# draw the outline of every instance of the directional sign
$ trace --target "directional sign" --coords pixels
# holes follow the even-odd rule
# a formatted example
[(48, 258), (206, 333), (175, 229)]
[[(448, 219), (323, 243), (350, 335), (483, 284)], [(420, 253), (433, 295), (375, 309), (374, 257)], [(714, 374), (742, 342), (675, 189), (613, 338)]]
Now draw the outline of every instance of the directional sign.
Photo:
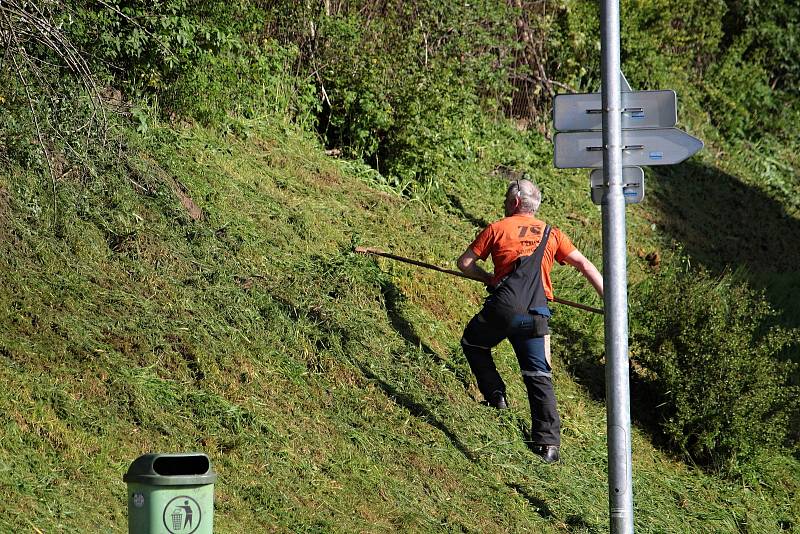
[[(676, 164), (684, 161), (703, 147), (702, 141), (676, 128), (658, 128), (660, 129), (622, 130), (622, 166), (647, 166)], [(580, 131), (578, 132), (561, 132), (556, 134), (554, 142), (554, 160), (556, 168), (601, 168), (603, 164), (603, 155), (602, 132), (594, 131)]]
[[(623, 189), (623, 193), (626, 204), (640, 203), (643, 199), (644, 195), (644, 170), (640, 167), (623, 167), (622, 171)], [(603, 197), (607, 189), (604, 183), (603, 169), (595, 169), (590, 174), (590, 185), (591, 197), (594, 204), (601, 205)]]
[[(675, 92), (670, 89), (660, 91), (638, 91), (621, 93), (622, 113), (622, 129), (643, 128), (673, 128), (677, 122), (677, 97)], [(554, 105), (554, 128), (559, 131), (594, 130), (602, 130), (602, 106), (600, 93), (587, 93), (583, 94), (564, 94), (556, 95)]]

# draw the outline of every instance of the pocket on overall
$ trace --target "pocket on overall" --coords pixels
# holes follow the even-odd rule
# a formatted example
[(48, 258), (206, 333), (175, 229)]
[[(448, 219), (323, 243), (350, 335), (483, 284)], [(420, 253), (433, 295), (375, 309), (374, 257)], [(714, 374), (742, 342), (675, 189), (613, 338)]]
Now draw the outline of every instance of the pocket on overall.
[(550, 334), (549, 324), (549, 320), (551, 316), (551, 312), (548, 306), (538, 307), (529, 309), (529, 312), (533, 319), (533, 330), (535, 336), (540, 337)]
[(533, 323), (533, 332), (536, 337), (542, 337), (550, 334), (549, 323), (549, 318), (550, 317), (535, 313), (532, 313)]

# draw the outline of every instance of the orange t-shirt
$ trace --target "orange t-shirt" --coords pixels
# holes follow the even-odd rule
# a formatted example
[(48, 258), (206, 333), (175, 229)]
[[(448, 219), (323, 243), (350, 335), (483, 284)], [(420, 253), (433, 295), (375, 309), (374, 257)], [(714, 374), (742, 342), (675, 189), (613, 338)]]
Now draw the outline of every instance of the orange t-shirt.
[[(473, 252), (482, 260), (486, 260), (490, 254), (494, 265), (494, 276), (491, 283), (495, 285), (513, 270), (514, 264), (519, 257), (532, 254), (539, 244), (546, 225), (544, 221), (539, 220), (532, 215), (524, 214), (515, 214), (492, 223), (480, 233), (470, 246)], [(553, 291), (550, 273), (555, 260), (563, 264), (564, 259), (576, 249), (568, 237), (557, 228), (552, 227), (543, 256), (541, 268), (543, 287), (548, 300), (553, 300)]]

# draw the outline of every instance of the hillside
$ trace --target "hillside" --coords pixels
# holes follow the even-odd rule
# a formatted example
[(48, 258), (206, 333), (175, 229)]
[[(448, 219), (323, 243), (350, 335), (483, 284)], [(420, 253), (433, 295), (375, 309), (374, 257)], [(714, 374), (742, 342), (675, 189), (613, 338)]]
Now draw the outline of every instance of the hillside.
[[(564, 230), (594, 263), (601, 265), (601, 209), (590, 202), (586, 172), (552, 168), (551, 91), (597, 91), (594, 6), (566, 1), (527, 11), (515, 3), (324, 3), (317, 7), (293, 2), (230, 4), (168, 0), (156, 14), (148, 3), (94, 6), (58, 1), (43, 10), (82, 52), (86, 64), (24, 41), (16, 2), (0, 4), (0, 26), (18, 63), (0, 63), (0, 162), (0, 407), (0, 532), (125, 532), (127, 517), (124, 472), (140, 453), (206, 451), (217, 474), (214, 532), (604, 532), (608, 531), (602, 316), (554, 304), (554, 377), (563, 427), (562, 462), (545, 466), (525, 444), (531, 414), (511, 346), (501, 344), (495, 360), (509, 387), (510, 411), (498, 412), (483, 405), (459, 343), (462, 329), (485, 297), (481, 284), (352, 252), (367, 245), (449, 268), (482, 226), (499, 217), (507, 179), (527, 173), (544, 189), (541, 217)], [(645, 202), (627, 207), (631, 321), (634, 513), (637, 533), (800, 532), (797, 371), (800, 353), (800, 308), (794, 296), (800, 283), (800, 175), (796, 57), (784, 53), (792, 36), (777, 3), (755, 16), (745, 2), (684, 3), (625, 3), (624, 69), (635, 88), (678, 90), (681, 127), (705, 140), (707, 148), (683, 165), (648, 169)], [(602, 303), (575, 270), (555, 267), (556, 295), (596, 307)], [(553, 78), (530, 82), (534, 66)], [(97, 94), (80, 74), (92, 69)], [(798, 20), (798, 9), (786, 5), (786, 20)]]
[[(360, 167), (330, 159), (312, 142), (276, 130), (255, 132), (249, 140), (188, 128), (158, 130), (151, 138), (153, 153), (131, 148), (115, 174), (93, 184), (71, 184), (71, 204), (63, 198), (64, 236), (51, 236), (45, 207), (21, 200), (36, 198), (37, 180), (26, 175), (5, 176), (2, 307), (3, 408), (2, 532), (117, 532), (125, 526), (125, 487), (120, 478), (133, 458), (148, 451), (204, 450), (218, 471), (216, 525), (218, 532), (385, 531), (604, 531), (606, 527), (604, 408), (559, 365), (556, 378), (564, 421), (564, 463), (553, 467), (534, 462), (521, 433), (529, 423), (525, 396), (510, 349), (503, 347), (497, 360), (509, 382), (513, 410), (501, 415), (481, 405), (458, 345), (461, 325), (479, 305), (481, 290), (468, 282), (353, 255), (352, 243), (375, 245), (446, 265), (476, 230), (465, 219), (373, 189), (355, 176)], [(656, 450), (639, 430), (633, 442), (638, 532), (764, 532), (797, 527), (797, 465), (785, 460), (772, 468), (779, 474), (747, 487), (703, 474)], [(491, 193), (474, 203), (474, 218), (496, 217), (493, 197), (502, 192), (504, 181), (480, 178)], [(579, 241), (597, 239), (597, 213), (582, 226), (563, 220)], [(179, 183), (204, 213), (194, 221), (174, 192)], [(592, 316), (580, 316), (586, 334), (598, 336), (602, 323)], [(558, 217), (548, 204), (542, 214)], [(581, 314), (560, 307), (559, 314)]]

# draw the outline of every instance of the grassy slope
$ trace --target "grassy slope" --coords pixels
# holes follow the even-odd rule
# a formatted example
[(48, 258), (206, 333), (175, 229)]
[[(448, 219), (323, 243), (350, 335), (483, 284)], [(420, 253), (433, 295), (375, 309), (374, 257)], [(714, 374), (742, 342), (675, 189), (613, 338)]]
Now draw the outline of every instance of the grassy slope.
[[(120, 478), (134, 458), (147, 451), (204, 450), (218, 470), (216, 532), (439, 531), (496, 532), (607, 532), (604, 407), (558, 365), (556, 379), (564, 423), (564, 463), (548, 467), (536, 462), (521, 439), (530, 414), (509, 346), (502, 346), (497, 361), (509, 384), (513, 410), (500, 414), (481, 405), (457, 343), (464, 323), (480, 304), (481, 288), (469, 282), (351, 254), (353, 244), (378, 246), (442, 265), (453, 260), (475, 233), (475, 224), (495, 217), (502, 180), (459, 180), (452, 191), (463, 209), (450, 214), (376, 190), (365, 183), (363, 169), (326, 158), (315, 144), (279, 129), (264, 129), (244, 141), (191, 127), (180, 131), (159, 130), (100, 180), (60, 183), (61, 236), (53, 236), (51, 204), (35, 178), (21, 173), (0, 176), (0, 375), (0, 409), (6, 415), (0, 435), (0, 532), (118, 532), (126, 529), (125, 487)], [(655, 449), (638, 430), (633, 436), (636, 519), (638, 532), (771, 532), (782, 528), (800, 530), (800, 505), (791, 497), (800, 479), (796, 462), (773, 466), (780, 476), (744, 487), (692, 470)], [(543, 176), (548, 200), (542, 213), (567, 230), (598, 262), (599, 212), (589, 204), (582, 173)], [(559, 335), (555, 358), (566, 359), (565, 346), (572, 350), (598, 343), (603, 329), (599, 318), (561, 308), (560, 313), (585, 317), (585, 331)], [(596, 304), (569, 271), (557, 272), (563, 296)], [(175, 177), (204, 212), (203, 220), (193, 221), (177, 199)], [(632, 228), (641, 228), (642, 242), (657, 241), (633, 210)]]

